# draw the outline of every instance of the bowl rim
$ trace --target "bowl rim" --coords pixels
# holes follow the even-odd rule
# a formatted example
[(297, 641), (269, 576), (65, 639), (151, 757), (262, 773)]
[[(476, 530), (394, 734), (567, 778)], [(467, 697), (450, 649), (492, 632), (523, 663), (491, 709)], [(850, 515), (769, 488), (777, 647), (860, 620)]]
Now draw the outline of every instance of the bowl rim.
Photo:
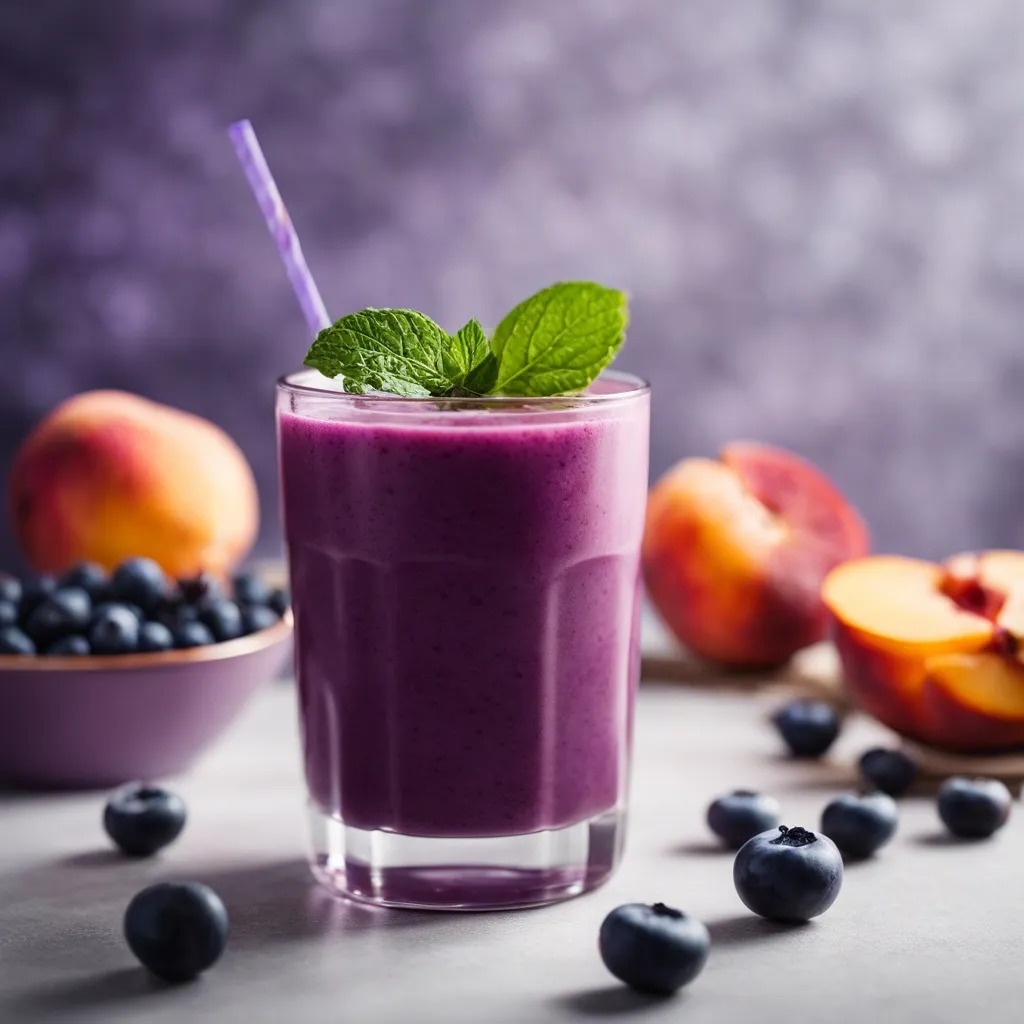
[(231, 640), (200, 647), (166, 651), (116, 655), (65, 656), (59, 655), (24, 655), (6, 654), (0, 655), (0, 678), (8, 672), (116, 672), (212, 662), (248, 655), (270, 648), (287, 638), (293, 630), (293, 614), (288, 610), (278, 622), (264, 630)]

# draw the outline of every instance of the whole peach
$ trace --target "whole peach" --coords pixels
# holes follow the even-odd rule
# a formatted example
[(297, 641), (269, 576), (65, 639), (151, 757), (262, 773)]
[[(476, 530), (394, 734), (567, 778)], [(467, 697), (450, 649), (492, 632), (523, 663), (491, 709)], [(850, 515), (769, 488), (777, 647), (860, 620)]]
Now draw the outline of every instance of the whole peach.
[(77, 395), (59, 406), (38, 425), (19, 450), (9, 479), (8, 496), (14, 531), (27, 560), (39, 571), (58, 572), (82, 558), (110, 568), (128, 556), (147, 556), (157, 560), (170, 575), (183, 576), (203, 571), (223, 575), (250, 550), (258, 525), (258, 502), (253, 474), (242, 452), (223, 430), (200, 417), (121, 391), (94, 391)]
[(867, 532), (857, 513), (841, 494), (815, 467), (790, 452), (760, 444), (736, 443), (724, 448), (720, 461), (698, 458), (683, 460), (661, 478), (650, 493), (642, 556), (647, 593), (668, 626), (687, 647), (709, 660), (736, 667), (772, 666), (783, 662), (800, 649), (826, 637), (828, 617), (820, 599), (820, 586), (828, 571), (846, 559), (865, 554), (868, 545)]

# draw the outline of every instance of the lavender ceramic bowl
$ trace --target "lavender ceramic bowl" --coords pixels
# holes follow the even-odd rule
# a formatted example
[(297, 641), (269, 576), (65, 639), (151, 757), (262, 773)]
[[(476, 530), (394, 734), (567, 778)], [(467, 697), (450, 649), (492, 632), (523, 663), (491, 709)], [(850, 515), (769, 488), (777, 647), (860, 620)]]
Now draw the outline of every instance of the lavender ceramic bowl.
[(290, 649), (291, 615), (271, 627), (246, 637), (206, 647), (160, 653), (102, 657), (46, 657), (0, 656), (0, 786), (72, 789), (108, 788), (134, 779), (154, 779), (183, 771), (226, 729), (252, 693), (276, 675)]

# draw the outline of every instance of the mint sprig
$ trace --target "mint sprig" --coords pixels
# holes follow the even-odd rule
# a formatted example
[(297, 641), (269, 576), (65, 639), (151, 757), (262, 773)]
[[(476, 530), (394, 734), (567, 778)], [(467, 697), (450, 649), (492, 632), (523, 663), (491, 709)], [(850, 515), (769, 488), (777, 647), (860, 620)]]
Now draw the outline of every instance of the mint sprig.
[(376, 390), (407, 397), (442, 397), (497, 394), (524, 397), (560, 395), (585, 389), (612, 360), (622, 344), (628, 320), (627, 299), (624, 293), (589, 282), (562, 282), (545, 289), (518, 305), (503, 319), (490, 339), (474, 318), (451, 336), (424, 314), (411, 310), (370, 308), (347, 315), (318, 333), (304, 362), (329, 377), (342, 377), (345, 391), (358, 394)]

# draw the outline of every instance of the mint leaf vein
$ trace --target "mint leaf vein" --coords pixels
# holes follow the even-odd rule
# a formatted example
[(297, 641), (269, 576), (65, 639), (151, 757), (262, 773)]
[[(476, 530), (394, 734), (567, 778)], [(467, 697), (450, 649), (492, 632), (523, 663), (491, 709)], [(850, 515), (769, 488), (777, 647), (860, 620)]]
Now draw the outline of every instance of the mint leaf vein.
[(500, 362), (495, 390), (503, 394), (523, 396), (551, 395), (580, 390), (588, 386), (611, 361), (623, 342), (628, 319), (626, 296), (621, 292), (588, 282), (563, 282), (545, 289), (521, 303), (507, 315), (495, 332), (491, 345)]

